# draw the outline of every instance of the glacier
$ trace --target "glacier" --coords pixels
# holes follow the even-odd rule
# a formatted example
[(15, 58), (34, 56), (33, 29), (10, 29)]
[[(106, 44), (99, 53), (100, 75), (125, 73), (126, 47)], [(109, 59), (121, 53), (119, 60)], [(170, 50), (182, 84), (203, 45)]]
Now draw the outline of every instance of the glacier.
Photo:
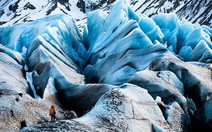
[[(21, 93), (24, 95), (17, 105), (12, 104), (5, 108), (5, 103), (0, 103), (1, 109), (7, 113), (10, 109), (24, 106), (22, 111), (28, 111), (29, 115), (38, 117), (32, 120), (29, 119), (17, 109), (16, 113), (20, 113), (21, 116), (10, 122), (9, 127), (4, 124), (6, 121), (10, 121), (14, 117), (6, 118), (0, 115), (0, 119), (4, 121), (0, 126), (2, 130), (18, 130), (18, 122), (24, 118), (30, 126), (23, 129), (23, 131), (50, 130), (48, 131), (61, 130), (105, 131), (185, 131), (206, 129), (211, 131), (211, 125), (212, 117), (210, 113), (212, 106), (212, 40), (212, 29), (206, 26), (191, 23), (185, 19), (180, 20), (175, 13), (164, 14), (156, 14), (151, 17), (141, 14), (135, 13), (125, 0), (119, 0), (111, 8), (108, 14), (100, 10), (96, 10), (88, 14), (87, 21), (83, 33), (81, 33), (74, 19), (67, 15), (63, 14), (52, 15), (30, 22), (21, 23), (5, 27), (0, 27), (0, 61), (1, 75), (0, 79), (1, 101), (5, 100), (9, 103)], [(42, 107), (46, 112), (53, 102), (62, 112), (63, 107), (69, 110), (74, 110), (80, 118), (69, 120), (59, 120), (55, 122), (53, 129), (50, 122), (32, 125), (41, 120), (48, 120), (48, 116), (42, 111)], [(5, 95), (16, 96), (9, 99), (1, 97), (4, 92)], [(192, 101), (196, 109), (190, 107)], [(32, 109), (35, 109), (41, 113), (35, 113)], [(64, 116), (61, 111), (58, 116)], [(33, 105), (24, 105), (26, 102)], [(160, 97), (160, 101), (156, 100)]]

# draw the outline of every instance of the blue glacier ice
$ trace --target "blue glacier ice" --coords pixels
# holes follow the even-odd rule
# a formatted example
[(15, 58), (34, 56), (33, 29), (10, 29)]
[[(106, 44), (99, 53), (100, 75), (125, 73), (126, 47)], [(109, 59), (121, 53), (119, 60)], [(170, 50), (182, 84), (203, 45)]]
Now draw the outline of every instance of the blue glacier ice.
[[(172, 123), (171, 115), (176, 113), (171, 113), (173, 109), (178, 109), (179, 114), (183, 115), (188, 113), (187, 100), (188, 96), (193, 99), (199, 110), (201, 110), (203, 104), (209, 101), (212, 97), (208, 97), (208, 93), (212, 93), (211, 67), (212, 59), (212, 30), (210, 27), (193, 24), (185, 19), (180, 20), (175, 13), (165, 14), (156, 14), (151, 17), (135, 13), (125, 0), (118, 0), (112, 7), (109, 13), (99, 10), (94, 11), (89, 13), (87, 17), (87, 23), (84, 28), (84, 32), (80, 32), (74, 20), (69, 16), (64, 14), (48, 16), (31, 22), (21, 23), (6, 27), (0, 27), (0, 53), (14, 60), (22, 69), (23, 74), (31, 75), (29, 82), (34, 92), (32, 96), (40, 97), (45, 99), (54, 94), (59, 97), (61, 103), (67, 107), (76, 111), (81, 115), (90, 110), (92, 111), (82, 119), (89, 121), (91, 117), (96, 118), (98, 114), (106, 119), (107, 115), (101, 115), (101, 111), (109, 115), (112, 111), (102, 110), (104, 106), (103, 103), (111, 96), (118, 91), (127, 99), (128, 104), (121, 104), (122, 110), (127, 113), (121, 114), (124, 119), (129, 117), (129, 112), (124, 107), (131, 108), (129, 100), (140, 106), (143, 99), (139, 94), (147, 96), (150, 102), (154, 101), (157, 97), (161, 98), (164, 112), (170, 113), (166, 115), (170, 122)], [(161, 113), (158, 119), (150, 115), (147, 119), (150, 123), (147, 129), (152, 130), (152, 125), (158, 129), (175, 129), (167, 123), (165, 128), (160, 128), (160, 121), (165, 121)], [(189, 115), (183, 125), (179, 128), (183, 131), (185, 125), (190, 124), (190, 117)], [(161, 112), (158, 106), (154, 104), (155, 109)], [(111, 105), (118, 105), (110, 102)], [(138, 111), (138, 115), (143, 113)], [(100, 113), (94, 113), (99, 110)], [(138, 126), (142, 124), (139, 121)], [(4, 58), (4, 63), (7, 63)]]
[(50, 78), (64, 78), (60, 81), (66, 82), (79, 83), (83, 83), (84, 78), (82, 74), (82, 69), (85, 64), (85, 58), (86, 50), (83, 43), (83, 39), (73, 19), (68, 16), (60, 14), (62, 15), (47, 16), (48, 17), (31, 22), (20, 24), (16, 24), (15, 26), (1, 27), (0, 42), (2, 44), (1, 49), (6, 53), (16, 60), (20, 61), (20, 64), (24, 66), (25, 65), (27, 72), (32, 73), (32, 81), (35, 88), (39, 96), (43, 97), (44, 92)]
[[(60, 15), (48, 16), (45, 18), (30, 22), (22, 24), (16, 24), (15, 26), (3, 27), (0, 28), (1, 33), (0, 42), (7, 47), (11, 49), (19, 52), (23, 55), (26, 54), (22, 52), (24, 47), (28, 48), (38, 37), (39, 35), (43, 36), (45, 40), (51, 39), (64, 50), (65, 54), (72, 58), (79, 65), (84, 65), (86, 59), (85, 54), (89, 55), (94, 54), (101, 49), (106, 46), (110, 45), (109, 41), (112, 41), (113, 43), (122, 43), (120, 37), (128, 39), (126, 35), (138, 37), (132, 41), (133, 45), (142, 46), (160, 43), (164, 45), (169, 49), (176, 54), (181, 53), (180, 56), (186, 61), (198, 61), (198, 59), (188, 59), (182, 55), (185, 49), (189, 49), (189, 53), (193, 52), (195, 48), (201, 40), (205, 42), (211, 50), (212, 46), (211, 41), (212, 31), (210, 27), (193, 24), (185, 20), (179, 20), (174, 13), (170, 14), (156, 14), (150, 18), (144, 15), (137, 14), (128, 6), (126, 1), (118, 1), (111, 9), (109, 14), (106, 13), (100, 10), (95, 11), (88, 14), (88, 20), (87, 25), (84, 31), (84, 35), (82, 36), (79, 31), (73, 19), (70, 18), (64, 15)], [(208, 49), (202, 53), (208, 52), (208, 56), (200, 61), (206, 62), (211, 60), (207, 60), (211, 53), (207, 47), (203, 49)], [(121, 32), (127, 32), (122, 36), (116, 36)], [(139, 44), (135, 44), (141, 41), (145, 41), (145, 43)], [(148, 39), (146, 40), (140, 40), (144, 35), (143, 39)], [(136, 28), (136, 31), (132, 30)], [(190, 46), (191, 48), (185, 48)], [(88, 52), (85, 52), (87, 48)], [(117, 45), (113, 44), (110, 46)]]
[[(44, 36), (44, 40), (48, 42), (49, 40), (52, 46), (56, 44), (57, 49), (59, 46), (65, 52), (66, 56), (68, 56), (79, 65), (84, 65), (84, 59), (81, 59), (83, 58), (85, 53), (85, 49), (83, 43), (83, 38), (82, 38), (78, 29), (74, 21), (74, 20), (67, 16), (62, 14), (60, 15), (48, 16), (42, 19), (37, 20), (32, 22), (21, 24), (16, 24), (16, 26), (2, 27), (1, 29), (0, 42), (7, 47), (15, 51), (22, 52), (22, 56), (27, 54), (23, 52), (23, 47), (29, 48), (29, 47), (40, 36)], [(77, 54), (75, 53), (78, 52)]]
[[(30, 22), (17, 24), (13, 26), (3, 27), (0, 28), (0, 43), (4, 46), (21, 54), (23, 58), (19, 57), (15, 54), (8, 52), (15, 60), (21, 61), (22, 66), (25, 58), (28, 67), (28, 71), (33, 73), (35, 79), (34, 84), (39, 89), (43, 89), (44, 90), (47, 85), (49, 77), (52, 76), (59, 80), (58, 77), (62, 77), (64, 82), (71, 83), (90, 83), (94, 82), (112, 84), (122, 84), (129, 81), (136, 72), (143, 70), (154, 60), (161, 57), (170, 58), (179, 58), (184, 61), (197, 61), (205, 63), (212, 63), (212, 41), (211, 43), (212, 32), (211, 28), (191, 23), (185, 20), (179, 20), (175, 13), (167, 14), (157, 14), (151, 17), (135, 13), (128, 5), (126, 1), (117, 1), (112, 7), (109, 14), (99, 10), (94, 11), (89, 13), (87, 19), (87, 24), (84, 28), (84, 32), (80, 33), (77, 26), (72, 18), (64, 14), (48, 16), (47, 17)], [(40, 77), (43, 83), (39, 83)], [(49, 71), (40, 68), (44, 67)]]

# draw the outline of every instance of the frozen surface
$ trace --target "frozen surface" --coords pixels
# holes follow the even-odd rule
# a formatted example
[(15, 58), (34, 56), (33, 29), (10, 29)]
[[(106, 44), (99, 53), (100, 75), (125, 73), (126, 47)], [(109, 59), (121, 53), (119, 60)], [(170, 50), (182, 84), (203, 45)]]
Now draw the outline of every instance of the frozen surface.
[[(60, 104), (64, 107), (71, 110), (75, 110), (81, 118), (74, 120), (58, 121), (59, 125), (54, 128), (60, 130), (62, 125), (67, 125), (71, 130), (81, 125), (81, 130), (98, 130), (107, 131), (112, 124), (112, 131), (120, 130), (127, 131), (137, 131), (141, 130), (154, 131), (158, 130), (163, 131), (182, 131), (190, 129), (191, 120), (198, 123), (201, 119), (205, 121), (196, 126), (199, 127), (206, 126), (212, 119), (206, 111), (202, 111), (202, 109), (208, 110), (210, 105), (212, 86), (211, 74), (212, 50), (212, 29), (208, 27), (192, 23), (186, 20), (179, 19), (175, 13), (164, 14), (157, 14), (150, 17), (134, 12), (125, 0), (120, 0), (113, 5), (109, 13), (97, 10), (88, 14), (87, 24), (84, 28), (84, 33), (80, 32), (74, 19), (67, 15), (62, 14), (52, 15), (33, 21), (0, 28), (0, 54), (2, 74), (10, 73), (9, 76), (0, 76), (0, 79), (5, 80), (8, 86), (16, 82), (18, 87), (13, 90), (29, 94), (36, 98), (39, 97), (39, 101), (49, 101), (55, 104)], [(189, 107), (188, 98), (191, 98), (196, 109)], [(39, 124), (32, 129), (41, 129), (43, 124)], [(166, 1), (167, 8), (171, 8), (172, 4)], [(185, 120), (181, 121), (177, 116), (183, 116)], [(47, 122), (45, 126), (53, 125)], [(14, 77), (10, 82), (10, 76)], [(31, 87), (31, 93), (27, 91)], [(46, 127), (52, 131), (52, 127)], [(5, 70), (8, 65), (9, 71)], [(191, 114), (195, 111), (198, 114)], [(178, 127), (172, 125), (176, 123)]]

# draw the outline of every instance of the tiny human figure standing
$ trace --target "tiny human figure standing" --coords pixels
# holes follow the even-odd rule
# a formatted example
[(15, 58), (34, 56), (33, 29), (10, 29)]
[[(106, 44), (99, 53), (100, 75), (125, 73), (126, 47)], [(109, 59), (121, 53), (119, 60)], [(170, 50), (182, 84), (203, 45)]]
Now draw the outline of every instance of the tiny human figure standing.
[(56, 116), (55, 118), (56, 111), (54, 106), (52, 105), (50, 109), (49, 114), (51, 117), (51, 121), (55, 121)]

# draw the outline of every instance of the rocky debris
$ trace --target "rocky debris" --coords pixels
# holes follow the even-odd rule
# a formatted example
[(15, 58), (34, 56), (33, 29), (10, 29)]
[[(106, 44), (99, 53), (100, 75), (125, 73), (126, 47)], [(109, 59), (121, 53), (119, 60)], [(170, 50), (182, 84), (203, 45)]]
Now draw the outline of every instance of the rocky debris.
[(81, 11), (85, 13), (85, 4), (84, 0), (78, 0), (77, 5), (77, 7), (79, 7)]
[(29, 131), (57, 131), (66, 130), (71, 131), (75, 130), (86, 131), (135, 131), (133, 132), (140, 131), (148, 131), (148, 132), (156, 130), (171, 131), (170, 127), (164, 118), (159, 108), (153, 98), (149, 95), (147, 91), (137, 86), (129, 84), (125, 84), (121, 86), (113, 89), (103, 95), (96, 104), (92, 110), (82, 117), (75, 119), (71, 120), (57, 121), (53, 123), (43, 123), (39, 124), (29, 127), (23, 129), (22, 132)]
[(15, 13), (18, 8), (18, 3), (21, 1), (19, 0), (9, 6), (9, 10), (14, 12)]
[(173, 102), (165, 111), (165, 117), (168, 123), (174, 132), (175, 131), (190, 131), (191, 123), (191, 121), (189, 115), (186, 113), (184, 111), (177, 102)]
[(73, 111), (65, 110), (67, 111), (60, 111), (60, 114), (63, 116), (57, 117), (57, 119), (62, 120), (70, 120), (78, 117), (76, 113)]
[(28, 95), (24, 94), (23, 96), (19, 98), (19, 101), (16, 101), (16, 99), (18, 95), (18, 93), (14, 91), (2, 90), (1, 89), (2, 96), (1, 94), (0, 101), (0, 108), (1, 114), (0, 119), (0, 129), (3, 131), (16, 131), (22, 128), (23, 124), (19, 124), (24, 120), (26, 125), (31, 125), (42, 119), (47, 120), (48, 120), (48, 116), (47, 113), (44, 113), (45, 109), (47, 110), (47, 109), (43, 102), (43, 104), (36, 101)]
[(40, 123), (34, 126), (28, 127), (25, 128), (20, 131), (23, 132), (34, 132), (51, 131), (84, 131), (82, 132), (90, 131), (94, 131), (94, 130), (90, 128), (83, 124), (80, 124), (79, 122), (72, 120), (58, 120), (60, 121), (50, 122)]
[[(36, 100), (27, 94), (23, 93), (22, 98), (16, 91), (4, 89), (0, 89), (0, 130), (3, 131), (17, 131), (23, 128), (24, 127), (39, 123), (44, 122), (50, 121), (49, 112), (50, 107), (53, 103), (55, 105), (57, 113), (56, 116), (57, 120), (66, 119), (72, 119), (77, 117), (75, 113), (75, 112), (67, 110), (62, 109), (60, 108), (62, 107), (52, 100), (47, 99), (43, 100)], [(17, 100), (18, 97), (18, 102)]]
[(33, 10), (37, 8), (34, 6), (28, 2), (27, 2), (25, 6), (24, 5), (24, 10), (31, 9)]

